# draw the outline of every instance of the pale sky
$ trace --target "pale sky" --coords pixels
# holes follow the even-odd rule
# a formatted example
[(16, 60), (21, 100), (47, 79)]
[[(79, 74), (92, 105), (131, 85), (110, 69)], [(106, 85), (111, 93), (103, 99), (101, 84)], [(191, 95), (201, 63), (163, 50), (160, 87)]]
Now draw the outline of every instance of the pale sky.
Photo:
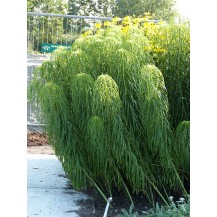
[(181, 17), (190, 19), (190, 14), (191, 0), (176, 0), (176, 7), (179, 12), (181, 16)]

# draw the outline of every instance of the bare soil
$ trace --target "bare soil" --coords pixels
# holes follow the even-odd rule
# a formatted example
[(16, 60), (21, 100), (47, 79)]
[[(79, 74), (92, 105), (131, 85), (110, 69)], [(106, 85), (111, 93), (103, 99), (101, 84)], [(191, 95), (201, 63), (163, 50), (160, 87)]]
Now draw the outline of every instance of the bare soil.
[[(28, 131), (27, 134), (27, 153), (30, 154), (45, 154), (54, 155), (55, 153), (51, 146), (50, 146), (48, 142), (46, 133), (42, 133), (38, 132)], [(94, 189), (88, 189), (84, 191), (83, 192), (90, 196), (94, 199), (95, 213), (90, 215), (90, 212), (86, 211), (86, 209), (82, 210), (78, 213), (80, 217), (102, 217), (104, 213), (106, 205), (106, 202), (99, 193), (99, 192)], [(120, 192), (116, 191), (113, 196), (113, 198), (111, 202), (111, 205), (108, 212), (108, 217), (114, 217), (121, 213), (121, 209), (125, 209), (128, 211), (131, 204), (130, 200), (129, 199), (124, 192)], [(141, 195), (137, 195), (133, 196), (133, 199), (135, 207), (135, 211), (138, 211), (139, 214), (143, 214), (143, 210), (144, 211), (151, 207), (150, 205), (145, 198), (144, 194), (139, 194)], [(88, 203), (87, 206), (88, 208)]]

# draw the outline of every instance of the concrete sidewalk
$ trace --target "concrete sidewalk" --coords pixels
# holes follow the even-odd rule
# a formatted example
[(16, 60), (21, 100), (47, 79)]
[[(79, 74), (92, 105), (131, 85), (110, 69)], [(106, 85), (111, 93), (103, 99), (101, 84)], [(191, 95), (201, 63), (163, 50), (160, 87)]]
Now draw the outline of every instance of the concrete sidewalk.
[(27, 197), (28, 198), (27, 205), (27, 217), (31, 217), (35, 216), (42, 217), (70, 217), (89, 216), (93, 216), (94, 211), (95, 212), (92, 198), (88, 197), (88, 196), (73, 190), (71, 188), (59, 161), (55, 155), (29, 154), (27, 156), (28, 175), (27, 188), (28, 186)]

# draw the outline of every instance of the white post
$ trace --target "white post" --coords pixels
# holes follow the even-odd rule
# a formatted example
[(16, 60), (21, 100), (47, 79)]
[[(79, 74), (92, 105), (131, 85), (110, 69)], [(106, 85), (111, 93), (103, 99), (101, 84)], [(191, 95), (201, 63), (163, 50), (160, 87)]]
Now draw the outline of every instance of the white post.
[(103, 217), (107, 217), (108, 209), (109, 209), (110, 201), (112, 200), (111, 196), (110, 198), (108, 198), (106, 207)]

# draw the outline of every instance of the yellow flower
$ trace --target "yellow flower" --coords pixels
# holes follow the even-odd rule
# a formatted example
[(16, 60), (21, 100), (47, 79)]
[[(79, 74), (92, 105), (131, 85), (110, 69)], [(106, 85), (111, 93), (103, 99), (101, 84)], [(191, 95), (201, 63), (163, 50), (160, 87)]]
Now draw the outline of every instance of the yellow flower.
[(159, 53), (165, 53), (166, 51), (166, 49), (159, 48), (155, 48), (154, 51), (154, 52)]
[(134, 18), (133, 21), (133, 25), (137, 25), (141, 22), (141, 18)]
[(110, 26), (111, 24), (111, 22), (107, 21), (105, 23), (104, 21), (104, 26)]
[(102, 24), (100, 23), (96, 23), (95, 25), (95, 29), (96, 27), (97, 29), (101, 28)]
[(125, 26), (129, 26), (130, 25), (130, 21), (122, 21), (122, 24)]
[(128, 32), (130, 27), (129, 26), (125, 26), (122, 30), (124, 34), (128, 34), (126, 33)]
[(144, 48), (144, 51), (150, 51), (152, 49), (150, 48), (152, 47), (148, 46)]
[(117, 23), (120, 19), (119, 17), (114, 17), (112, 20), (113, 23)]
[(89, 35), (93, 33), (89, 30), (82, 34), (83, 37), (85, 37)]
[(144, 22), (143, 26), (144, 24), (144, 27), (146, 27), (150, 26), (150, 23), (148, 22)]
[(126, 18), (125, 16), (123, 20), (126, 21), (131, 21), (131, 18), (128, 16), (126, 16)]
[(144, 18), (147, 20), (151, 19), (152, 17), (150, 12), (146, 12), (145, 14), (144, 12)]
[(145, 12), (144, 14), (145, 16), (149, 16), (150, 14), (150, 12)]

